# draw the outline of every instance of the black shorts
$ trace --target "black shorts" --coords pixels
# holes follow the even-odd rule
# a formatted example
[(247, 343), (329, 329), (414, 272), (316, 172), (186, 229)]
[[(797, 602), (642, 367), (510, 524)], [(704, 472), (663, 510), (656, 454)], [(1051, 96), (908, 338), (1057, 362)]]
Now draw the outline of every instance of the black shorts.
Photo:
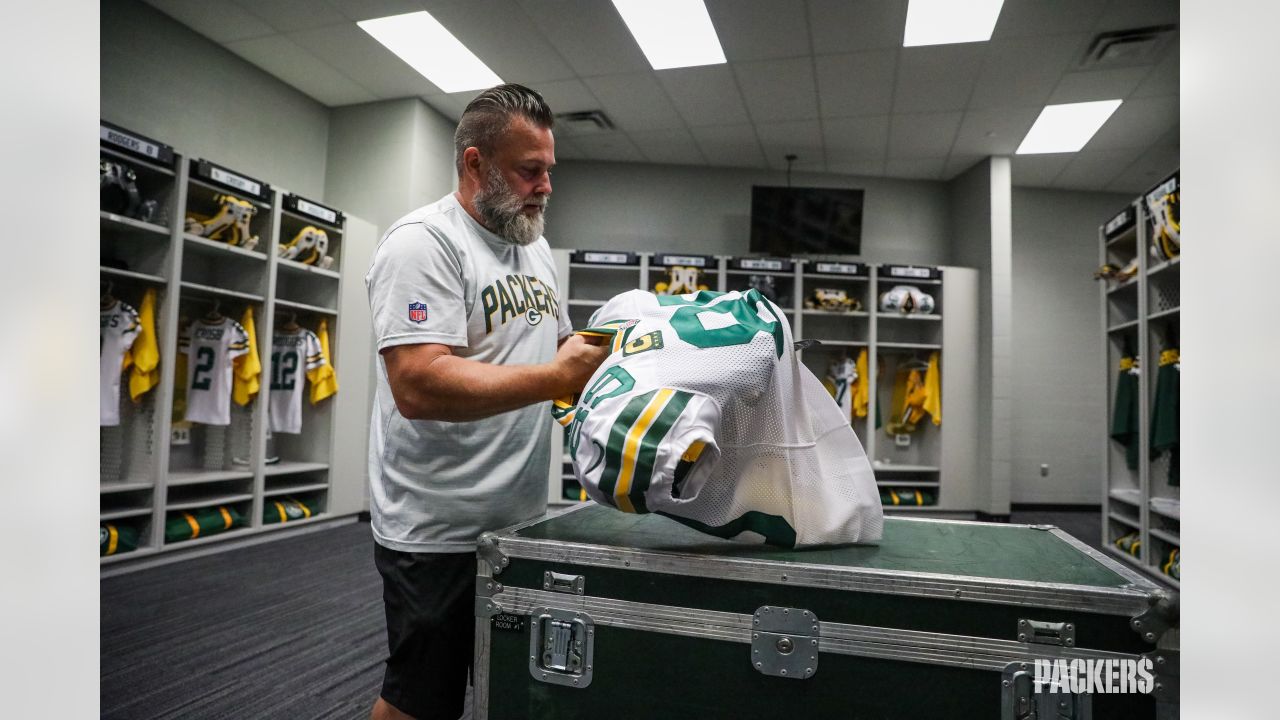
[(475, 553), (407, 553), (386, 548), (375, 542), (375, 563), (382, 577), (389, 650), (381, 693), (382, 698), (396, 708), (421, 720), (457, 720), (462, 714), (474, 647), (474, 604), (477, 563)]

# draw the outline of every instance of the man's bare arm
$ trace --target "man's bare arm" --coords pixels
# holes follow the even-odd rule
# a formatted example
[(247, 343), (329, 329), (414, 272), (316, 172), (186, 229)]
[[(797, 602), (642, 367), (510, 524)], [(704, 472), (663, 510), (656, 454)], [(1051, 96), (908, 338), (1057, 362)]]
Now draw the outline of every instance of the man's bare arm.
[(382, 352), (392, 393), (398, 410), (404, 418), (420, 420), (466, 421), (480, 419), (579, 391), (609, 353), (608, 346), (592, 346), (582, 336), (572, 336), (561, 342), (553, 362), (535, 365), (496, 365), (453, 356), (449, 347), (441, 344), (397, 345)]

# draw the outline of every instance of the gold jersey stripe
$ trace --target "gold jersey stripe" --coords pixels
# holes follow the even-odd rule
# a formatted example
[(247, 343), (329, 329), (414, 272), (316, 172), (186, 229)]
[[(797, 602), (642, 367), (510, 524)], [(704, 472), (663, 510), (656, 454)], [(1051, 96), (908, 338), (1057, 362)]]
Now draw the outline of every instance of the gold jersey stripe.
[(636, 422), (629, 431), (623, 449), (623, 460), (620, 475), (614, 490), (614, 495), (618, 509), (632, 513), (636, 512), (628, 496), (635, 470), (639, 444), (652, 423), (674, 394), (674, 390), (665, 388), (660, 390), (644, 409)]

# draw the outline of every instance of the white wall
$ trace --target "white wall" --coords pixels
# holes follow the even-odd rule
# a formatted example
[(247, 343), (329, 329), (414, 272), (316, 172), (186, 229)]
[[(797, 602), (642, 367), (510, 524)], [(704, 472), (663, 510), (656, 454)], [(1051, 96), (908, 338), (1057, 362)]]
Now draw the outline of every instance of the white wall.
[[(1012, 500), (1025, 503), (1100, 503), (1097, 423), (1108, 407), (1104, 379), (1098, 376), (1099, 358), (1105, 350), (1100, 327), (1097, 282), (1091, 277), (1098, 264), (1097, 227), (1133, 199), (1127, 195), (1021, 188), (1014, 188), (1012, 270), (1014, 343), (1012, 376), (1013, 404)], [(1040, 464), (1049, 464), (1049, 476), (1040, 477)]]
[(416, 98), (404, 99), (333, 108), (331, 112), (328, 150), (330, 169), (325, 186), (326, 200), (343, 210), (371, 220), (383, 232), (395, 220), (414, 209), (436, 200), (456, 187), (452, 143), (454, 124)]
[(979, 379), (978, 404), (978, 509), (995, 514), (1008, 514), (1010, 499), (1012, 436), (1011, 431), (1011, 369), (1012, 363), (1011, 290), (1009, 280), (1011, 232), (1010, 185), (1010, 164), (1008, 158), (993, 157), (982, 161), (950, 183), (949, 190), (953, 264), (979, 270), (978, 306), (979, 316), (978, 371)]
[[(553, 247), (586, 249), (675, 250), (713, 254), (748, 254), (751, 185), (786, 185), (784, 173), (759, 170), (565, 160), (553, 172), (553, 193), (548, 211), (546, 236)], [(949, 225), (946, 183), (796, 172), (791, 178), (794, 186), (865, 188), (862, 259), (879, 262), (946, 264), (949, 259)]]
[(135, 0), (114, 0), (100, 13), (101, 118), (174, 146), (180, 152), (215, 162), (314, 199), (324, 202), (329, 115), (327, 108), (153, 8)]

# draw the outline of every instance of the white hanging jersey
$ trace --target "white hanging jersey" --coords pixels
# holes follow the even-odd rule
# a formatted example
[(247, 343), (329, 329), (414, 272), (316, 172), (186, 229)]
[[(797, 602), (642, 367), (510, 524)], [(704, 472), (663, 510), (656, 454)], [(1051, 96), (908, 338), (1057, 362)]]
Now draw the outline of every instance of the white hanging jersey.
[(780, 309), (756, 291), (659, 296), (637, 290), (614, 297), (592, 317), (592, 327), (615, 323), (614, 351), (593, 376), (576, 404), (558, 408), (556, 418), (565, 424), (576, 477), (593, 500), (627, 512), (663, 514), (715, 536), (793, 547), (880, 540), (884, 517), (870, 464), (848, 421), (815, 376), (795, 358), (790, 328)]
[(137, 311), (124, 302), (118, 300), (107, 309), (100, 309), (100, 426), (116, 426), (120, 424), (120, 393), (123, 358), (137, 337), (141, 329)]
[(273, 335), (272, 352), (270, 361), (271, 375), (269, 398), (270, 429), (274, 432), (297, 434), (301, 432), (301, 407), (305, 375), (325, 364), (318, 337), (312, 332), (304, 328), (299, 328), (293, 332), (280, 331)]
[(248, 352), (248, 335), (239, 323), (228, 317), (214, 323), (198, 320), (191, 324), (179, 341), (179, 351), (188, 355), (186, 384), (187, 392), (186, 421), (225, 426), (230, 424), (230, 402), (232, 387), (233, 360)]
[(853, 401), (854, 385), (858, 379), (855, 360), (846, 357), (830, 364), (827, 371), (827, 387), (845, 419), (853, 419)]

